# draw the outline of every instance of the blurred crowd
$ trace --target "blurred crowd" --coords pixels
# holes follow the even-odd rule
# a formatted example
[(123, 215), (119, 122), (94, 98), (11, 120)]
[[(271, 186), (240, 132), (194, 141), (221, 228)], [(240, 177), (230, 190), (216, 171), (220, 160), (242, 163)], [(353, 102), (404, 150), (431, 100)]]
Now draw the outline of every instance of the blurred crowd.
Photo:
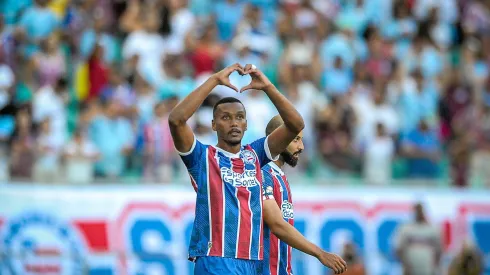
[[(487, 185), (490, 178), (490, 93), (490, 2), (481, 0), (128, 0), (4, 0), (0, 4), (0, 179), (33, 179), (37, 182), (90, 182), (95, 179), (169, 182), (184, 173), (173, 146), (166, 119), (173, 106), (213, 73), (223, 67), (237, 62), (256, 64), (296, 106), (306, 121), (305, 146), (301, 167), (293, 172), (325, 180), (342, 178), (359, 179), (369, 184), (388, 184), (394, 179), (445, 181), (456, 186)], [(204, 143), (216, 143), (216, 138), (210, 127), (213, 103), (223, 96), (237, 96), (245, 104), (249, 126), (244, 142), (263, 136), (266, 124), (277, 112), (264, 93), (256, 90), (237, 95), (227, 88), (217, 87), (192, 120), (196, 135)], [(235, 86), (245, 86), (250, 78), (231, 75)]]

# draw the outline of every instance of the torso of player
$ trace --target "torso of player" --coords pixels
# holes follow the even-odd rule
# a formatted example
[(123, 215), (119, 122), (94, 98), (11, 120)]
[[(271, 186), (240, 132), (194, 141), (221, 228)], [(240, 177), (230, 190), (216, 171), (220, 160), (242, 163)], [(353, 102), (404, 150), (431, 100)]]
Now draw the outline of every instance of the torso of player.
[[(273, 163), (270, 163), (266, 166), (271, 167), (271, 173), (274, 179), (274, 187), (272, 191), (274, 195), (275, 200), (280, 209), (282, 213), (283, 219), (292, 225), (294, 225), (294, 209), (293, 205), (292, 196), (289, 183), (286, 176), (278, 166)], [(269, 186), (265, 188), (270, 188)]]
[[(294, 210), (292, 196), (289, 183), (284, 173), (275, 163), (271, 162), (263, 168), (264, 174), (266, 173), (269, 175), (264, 175), (264, 193), (267, 199), (271, 198), (271, 194), (274, 200), (281, 210), (283, 219), (291, 225), (294, 226)], [(292, 269), (291, 265), (292, 259), (292, 248), (271, 233), (269, 228), (266, 228), (265, 232), (264, 239), (268, 244), (265, 250), (264, 259), (265, 265), (263, 274), (284, 275), (288, 275), (292, 274)]]
[(261, 139), (249, 145), (243, 146), (239, 153), (233, 154), (213, 146), (197, 143), (193, 153), (182, 157), (191, 177), (191, 181), (197, 193), (196, 206), (196, 216), (189, 251), (189, 257), (210, 256), (226, 257), (255, 260), (262, 260), (263, 251), (262, 189), (262, 177), (261, 164), (270, 161), (264, 148), (266, 143), (265, 139)]

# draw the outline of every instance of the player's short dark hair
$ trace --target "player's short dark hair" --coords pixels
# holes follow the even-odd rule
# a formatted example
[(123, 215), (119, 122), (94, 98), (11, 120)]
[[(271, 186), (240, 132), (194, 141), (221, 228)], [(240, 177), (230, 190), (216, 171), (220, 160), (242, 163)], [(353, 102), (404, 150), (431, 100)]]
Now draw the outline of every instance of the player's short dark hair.
[(272, 118), (269, 122), (266, 127), (266, 136), (270, 135), (273, 131), (280, 127), (280, 126), (285, 123), (280, 115), (276, 115), (276, 116)]
[(233, 97), (224, 97), (215, 103), (213, 107), (213, 118), (215, 114), (218, 106), (222, 104), (229, 103), (239, 103), (243, 106), (244, 106), (242, 102), (238, 99)]

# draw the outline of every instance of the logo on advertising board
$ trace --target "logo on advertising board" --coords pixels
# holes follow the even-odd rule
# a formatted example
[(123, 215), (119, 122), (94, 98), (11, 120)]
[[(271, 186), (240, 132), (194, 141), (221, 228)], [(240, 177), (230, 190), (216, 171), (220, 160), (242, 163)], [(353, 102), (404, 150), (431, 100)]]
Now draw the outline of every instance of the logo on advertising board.
[(84, 274), (81, 258), (80, 244), (69, 226), (50, 215), (36, 212), (37, 213), (27, 213), (10, 219), (4, 227), (1, 243), (5, 257), (4, 265), (4, 269), (7, 274), (71, 274), (75, 275), (80, 274)]

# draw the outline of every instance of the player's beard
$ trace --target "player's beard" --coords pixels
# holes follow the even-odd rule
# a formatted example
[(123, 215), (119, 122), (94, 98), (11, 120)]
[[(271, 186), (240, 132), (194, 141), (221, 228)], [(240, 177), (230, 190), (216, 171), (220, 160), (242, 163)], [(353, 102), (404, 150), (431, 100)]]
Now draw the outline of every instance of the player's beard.
[(295, 167), (297, 165), (299, 158), (295, 158), (290, 152), (285, 151), (280, 154), (281, 157), (285, 163), (292, 167)]

